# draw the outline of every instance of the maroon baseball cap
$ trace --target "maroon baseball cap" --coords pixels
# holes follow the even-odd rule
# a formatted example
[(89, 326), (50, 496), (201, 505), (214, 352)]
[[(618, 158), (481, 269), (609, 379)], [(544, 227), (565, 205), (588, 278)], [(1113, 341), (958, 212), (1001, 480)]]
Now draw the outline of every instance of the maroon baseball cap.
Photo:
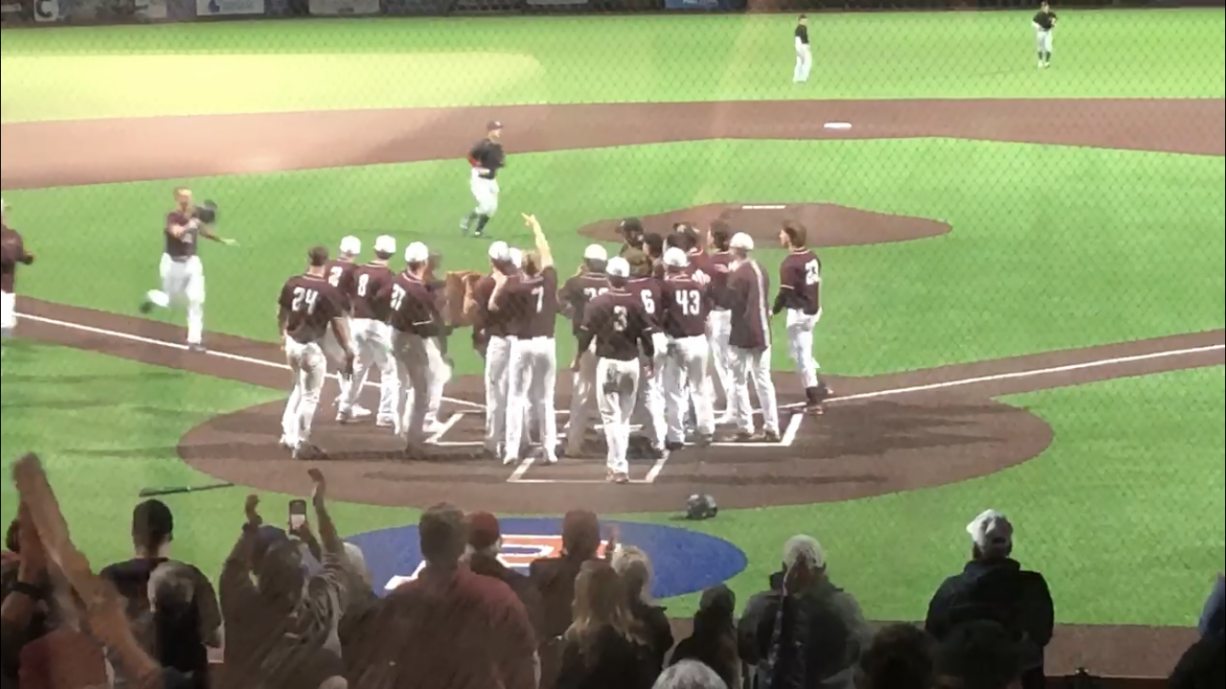
[(487, 131), (495, 131), (504, 128), (501, 122), (497, 120), (493, 120), (487, 123)]
[(496, 516), (488, 512), (474, 512), (469, 517), (468, 543), (473, 549), (481, 550), (493, 546), (501, 539), (500, 524)]

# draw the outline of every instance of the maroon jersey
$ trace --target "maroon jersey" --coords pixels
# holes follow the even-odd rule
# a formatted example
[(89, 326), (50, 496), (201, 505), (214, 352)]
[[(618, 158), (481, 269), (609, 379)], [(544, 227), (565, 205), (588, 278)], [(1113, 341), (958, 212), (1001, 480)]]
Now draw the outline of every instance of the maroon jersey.
[(745, 260), (729, 276), (727, 292), (730, 302), (731, 320), (730, 345), (744, 349), (761, 349), (770, 346), (769, 306), (767, 302), (767, 295), (769, 291), (769, 277), (754, 260)]
[(600, 358), (628, 361), (637, 359), (640, 351), (639, 344), (646, 340), (649, 345), (653, 321), (646, 313), (640, 295), (633, 292), (619, 289), (612, 289), (592, 300), (587, 306), (582, 327), (584, 331), (593, 335), (596, 342), (596, 355)]
[(349, 299), (353, 317), (359, 319), (386, 320), (388, 314), (385, 302), (378, 301), (378, 297), (385, 287), (389, 286), (395, 277), (392, 271), (386, 264), (369, 263), (354, 268), (351, 273)]
[(353, 292), (354, 287), (353, 282), (354, 273), (357, 266), (354, 262), (337, 259), (332, 259), (325, 266), (325, 275), (329, 283), (336, 287), (344, 297), (344, 306), (347, 312), (350, 308), (350, 302), (349, 297)]
[(729, 252), (715, 252), (708, 255), (706, 263), (710, 270), (708, 274), (711, 279), (711, 288), (712, 308), (717, 309), (730, 309), (730, 301), (727, 287), (729, 278), (728, 271), (733, 258)]
[(777, 305), (783, 309), (798, 309), (809, 315), (816, 315), (821, 309), (820, 299), (821, 265), (819, 258), (811, 250), (803, 249), (796, 251), (792, 251), (783, 261), (780, 268), (780, 290)]
[(644, 278), (635, 278), (628, 281), (627, 290), (639, 298), (644, 312), (648, 319), (649, 325), (652, 330), (658, 330), (660, 321), (662, 306), (661, 281), (653, 276)]
[(598, 273), (585, 273), (570, 278), (562, 288), (559, 297), (560, 301), (568, 306), (572, 314), (573, 331), (577, 336), (582, 327), (586, 307), (595, 297), (608, 291), (609, 287), (606, 274)]
[[(198, 226), (190, 225), (192, 219), (189, 214), (176, 210), (167, 214), (164, 230), (165, 239), (164, 252), (173, 259), (184, 260), (197, 254), (198, 243), (200, 234)], [(177, 237), (172, 235), (171, 230), (174, 226), (184, 227), (183, 233)]]
[(18, 232), (4, 225), (0, 230), (0, 291), (13, 294), (15, 286), (16, 267), (18, 263), (29, 263), (33, 260), (24, 248), (23, 238)]
[(707, 285), (692, 277), (683, 273), (668, 276), (662, 283), (663, 316), (661, 326), (664, 332), (672, 338), (685, 338), (705, 335), (707, 316), (710, 308)]
[(305, 344), (318, 341), (325, 336), (332, 321), (344, 315), (342, 294), (325, 279), (307, 274), (291, 277), (283, 286), (279, 300), (280, 307), (287, 315), (286, 334), (296, 341)]
[(478, 331), (483, 331), (479, 334), (484, 337), (506, 337), (512, 335), (511, 328), (513, 318), (511, 313), (505, 310), (493, 311), (489, 310), (489, 301), (492, 296), (496, 285), (492, 276), (485, 276), (478, 283), (474, 291), (474, 298), (477, 303), (476, 325), (474, 329), (474, 336), (478, 336)]
[(713, 278), (713, 274), (714, 270), (710, 256), (706, 253), (701, 251), (686, 254), (689, 262), (685, 272), (689, 276), (704, 284), (710, 284)]
[(437, 335), (444, 322), (426, 283), (414, 276), (401, 272), (382, 290), (380, 301), (389, 304), (391, 326), (399, 331), (416, 334), (424, 337), (432, 337)]
[(530, 276), (523, 274), (510, 278), (501, 297), (500, 311), (507, 311), (512, 319), (512, 333), (520, 338), (553, 338), (555, 334), (558, 305), (558, 283), (556, 270), (552, 267), (546, 267), (538, 275)]

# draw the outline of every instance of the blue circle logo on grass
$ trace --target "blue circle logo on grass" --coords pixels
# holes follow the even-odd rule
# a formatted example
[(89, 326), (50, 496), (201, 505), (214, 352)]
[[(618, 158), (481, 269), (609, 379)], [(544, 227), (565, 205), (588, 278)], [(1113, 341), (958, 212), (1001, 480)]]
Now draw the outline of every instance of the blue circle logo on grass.
[[(748, 559), (738, 546), (719, 538), (675, 527), (635, 522), (601, 522), (605, 526), (614, 524), (619, 528), (621, 544), (638, 547), (646, 552), (652, 562), (655, 578), (653, 595), (659, 599), (697, 592), (731, 578), (745, 569)], [(345, 539), (363, 550), (377, 592), (381, 595), (416, 577), (423, 565), (416, 526), (405, 526), (364, 533)], [(559, 556), (561, 549), (561, 519), (543, 518), (507, 518), (500, 520), (503, 543), (501, 559), (505, 565), (526, 574), (530, 563), (536, 559)]]

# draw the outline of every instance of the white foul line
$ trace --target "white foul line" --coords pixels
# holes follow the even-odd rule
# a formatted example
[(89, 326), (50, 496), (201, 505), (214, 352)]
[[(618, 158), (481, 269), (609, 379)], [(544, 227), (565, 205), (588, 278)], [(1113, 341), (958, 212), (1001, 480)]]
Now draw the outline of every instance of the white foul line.
[(666, 450), (654, 464), (644, 480), (644, 483), (653, 483), (662, 471), (672, 453)]
[[(130, 341), (184, 351), (188, 349), (187, 345), (163, 341), (136, 335), (88, 326), (26, 314), (20, 314), (20, 318), (80, 331), (109, 336)], [(206, 350), (204, 354), (231, 361), (262, 366), (286, 371), (290, 370), (289, 365), (218, 351)], [(464, 405), (477, 409), (485, 410), (483, 405), (467, 400), (442, 397), (443, 400), (453, 404)], [(377, 383), (368, 381), (363, 385), (377, 388), (381, 386)]]
[(461, 413), (453, 413), (441, 426), (436, 432), (426, 439), (425, 444), (437, 444), (445, 434), (459, 422), (465, 414)]
[(507, 480), (508, 483), (524, 482), (523, 477), (534, 463), (533, 457), (529, 456), (522, 461)]
[(1226, 344), (1214, 345), (1105, 359), (1089, 362), (1009, 373), (989, 375), (931, 384), (912, 386), (836, 397), (829, 399), (828, 403), (842, 402), (869, 399), (965, 386), (974, 384), (1039, 376), (1151, 360), (1226, 350)]

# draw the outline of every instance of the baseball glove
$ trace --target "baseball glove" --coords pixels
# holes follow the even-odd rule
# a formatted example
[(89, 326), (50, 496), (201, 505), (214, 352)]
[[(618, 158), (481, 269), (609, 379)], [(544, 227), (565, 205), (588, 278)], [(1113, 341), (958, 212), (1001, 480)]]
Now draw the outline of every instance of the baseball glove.
[(470, 301), (475, 307), (475, 302), (471, 297), (477, 281), (481, 278), (480, 274), (473, 271), (452, 271), (446, 273), (445, 287), (447, 310), (445, 317), (448, 324), (454, 327), (470, 326), (474, 323), (475, 308), (470, 308)]
[(205, 224), (215, 224), (217, 216), (217, 204), (212, 201), (206, 201), (195, 208), (195, 217)]

